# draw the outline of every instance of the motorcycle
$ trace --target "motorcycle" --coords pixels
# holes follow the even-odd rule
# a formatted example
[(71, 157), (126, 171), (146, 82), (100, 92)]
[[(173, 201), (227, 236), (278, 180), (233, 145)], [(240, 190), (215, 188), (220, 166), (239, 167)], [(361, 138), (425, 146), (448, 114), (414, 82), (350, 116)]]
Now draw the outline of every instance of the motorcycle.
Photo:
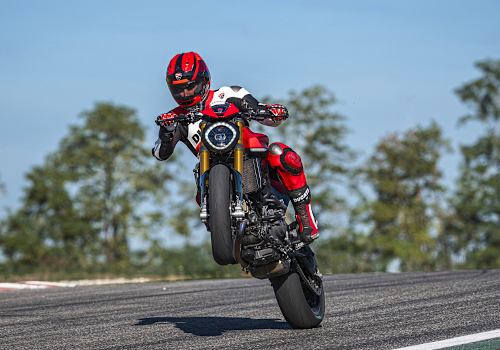
[(240, 264), (245, 272), (251, 274), (254, 278), (270, 280), (281, 312), (290, 326), (299, 329), (313, 328), (319, 325), (324, 317), (325, 307), (325, 300), (322, 277), (315, 260), (313, 250), (301, 241), (296, 222), (289, 225), (284, 221), (289, 199), (275, 172), (266, 162), (269, 140), (266, 135), (252, 132), (247, 126), (249, 120), (262, 120), (274, 116), (253, 111), (242, 113), (233, 104), (225, 103), (207, 107), (203, 110), (190, 113), (174, 118), (174, 122), (186, 121), (190, 124), (199, 123), (201, 134), (201, 141), (199, 145), (199, 162), (194, 171), (200, 199), (200, 218), (211, 234), (212, 251), (214, 259), (219, 265)]

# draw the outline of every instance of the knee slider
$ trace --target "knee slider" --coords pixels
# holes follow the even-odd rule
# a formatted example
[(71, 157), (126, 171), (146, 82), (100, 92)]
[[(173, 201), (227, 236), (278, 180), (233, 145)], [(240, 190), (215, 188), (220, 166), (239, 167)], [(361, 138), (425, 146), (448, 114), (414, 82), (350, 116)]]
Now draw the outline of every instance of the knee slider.
[(280, 156), (283, 152), (283, 150), (279, 143), (272, 143), (269, 147), (269, 153), (273, 155)]

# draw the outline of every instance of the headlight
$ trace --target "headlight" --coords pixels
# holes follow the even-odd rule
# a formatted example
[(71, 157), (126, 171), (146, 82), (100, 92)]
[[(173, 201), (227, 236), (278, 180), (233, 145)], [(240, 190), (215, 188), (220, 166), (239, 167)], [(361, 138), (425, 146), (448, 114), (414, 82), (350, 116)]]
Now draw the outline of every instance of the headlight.
[(233, 148), (238, 141), (239, 137), (239, 129), (233, 125), (228, 123), (222, 122), (218, 122), (213, 124), (212, 124), (205, 127), (202, 136), (202, 140), (205, 145), (212, 151), (218, 153), (223, 153), (228, 151)]

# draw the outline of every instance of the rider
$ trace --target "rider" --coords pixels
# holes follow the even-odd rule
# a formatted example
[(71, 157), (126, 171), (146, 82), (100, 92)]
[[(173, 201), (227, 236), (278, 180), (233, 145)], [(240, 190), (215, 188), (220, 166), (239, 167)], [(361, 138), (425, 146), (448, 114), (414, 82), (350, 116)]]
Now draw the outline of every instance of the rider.
[[(258, 113), (272, 114), (274, 118), (268, 118), (258, 122), (264, 125), (276, 127), (289, 116), (287, 110), (282, 104), (265, 105), (260, 103), (246, 90), (240, 86), (222, 87), (215, 91), (210, 89), (210, 74), (207, 66), (203, 60), (196, 52), (177, 54), (170, 62), (167, 70), (166, 79), (170, 92), (179, 106), (167, 113), (158, 116), (161, 125), (158, 138), (152, 151), (154, 156), (160, 161), (168, 159), (171, 155), (178, 141), (184, 142), (194, 155), (198, 155), (201, 137), (199, 122), (192, 124), (185, 122), (176, 123), (172, 121), (173, 118), (191, 111), (202, 109), (206, 106), (228, 102), (233, 104), (242, 112), (252, 110)], [(307, 184), (301, 159), (291, 148), (284, 144), (276, 142), (270, 145), (266, 158), (271, 167), (275, 170), (293, 204), (301, 238), (304, 243), (309, 244), (319, 236), (317, 223), (311, 208), (311, 196), (310, 189)]]

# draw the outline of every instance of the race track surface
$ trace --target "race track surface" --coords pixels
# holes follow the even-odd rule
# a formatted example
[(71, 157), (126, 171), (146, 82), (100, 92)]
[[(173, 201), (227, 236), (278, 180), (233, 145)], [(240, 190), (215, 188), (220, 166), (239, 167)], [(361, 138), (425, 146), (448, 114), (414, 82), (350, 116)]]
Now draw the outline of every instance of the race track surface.
[(272, 349), (392, 349), (451, 338), (500, 328), (500, 271), (455, 271), (449, 272), (389, 274), (332, 275), (324, 277), (327, 300), (325, 318), (320, 327), (310, 330), (295, 330), (290, 328), (284, 320), (276, 303), (271, 285), (267, 280), (245, 279), (157, 283), (7, 291), (0, 292), (0, 349)]

